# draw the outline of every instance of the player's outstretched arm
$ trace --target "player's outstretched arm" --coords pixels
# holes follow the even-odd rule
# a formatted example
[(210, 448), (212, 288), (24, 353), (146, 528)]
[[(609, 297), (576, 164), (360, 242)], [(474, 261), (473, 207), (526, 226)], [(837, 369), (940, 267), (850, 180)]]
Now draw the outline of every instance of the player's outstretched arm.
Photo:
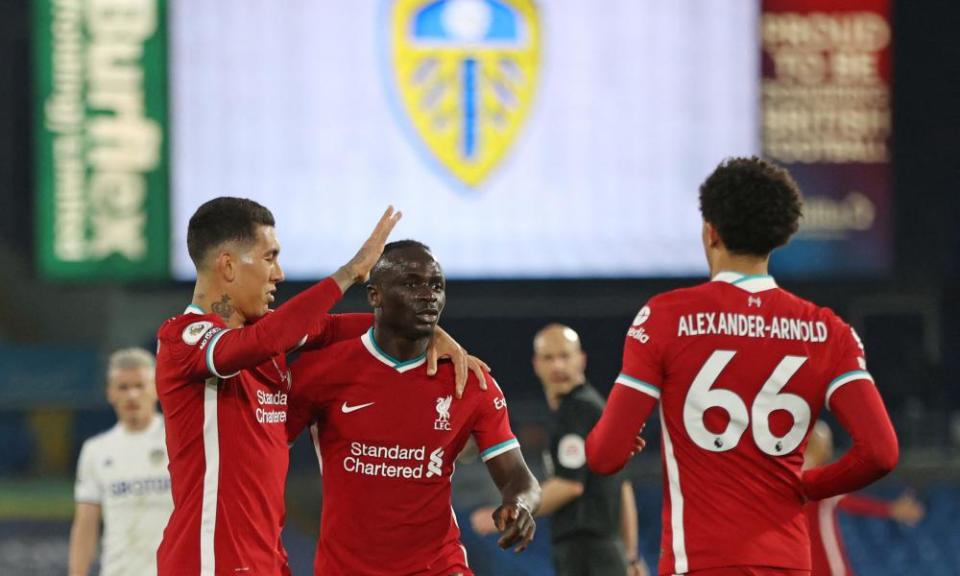
[(555, 476), (545, 480), (541, 487), (541, 501), (540, 506), (536, 514), (537, 517), (549, 515), (553, 513), (582, 495), (585, 488), (584, 484), (581, 482)]
[(382, 253), (389, 235), (402, 216), (402, 213), (389, 206), (381, 217), (371, 234), (353, 258), (331, 276), (340, 288), (341, 292), (345, 292), (352, 284), (365, 282), (369, 277), (370, 272)]
[(302, 347), (296, 348), (302, 352), (319, 349), (334, 343), (359, 337), (372, 327), (375, 316), (371, 313), (340, 313), (340, 314), (328, 314), (319, 334), (309, 336)]
[(276, 355), (284, 353), (297, 345), (321, 334), (331, 325), (328, 312), (339, 300), (346, 289), (356, 282), (365, 281), (382, 252), (387, 238), (402, 215), (389, 207), (383, 214), (370, 236), (353, 258), (332, 276), (296, 296), (252, 325), (234, 330), (224, 330), (210, 338), (206, 367), (213, 375), (224, 376), (261, 364)]
[(896, 465), (899, 454), (898, 439), (878, 391), (870, 380), (857, 380), (843, 386), (830, 396), (828, 406), (854, 441), (852, 448), (834, 463), (805, 471), (800, 479), (807, 498), (817, 500), (837, 495), (855, 492), (890, 472)]
[(494, 525), (501, 535), (497, 544), (504, 549), (515, 546), (514, 551), (520, 552), (527, 548), (535, 534), (536, 526), (533, 515), (537, 512), (540, 502), (540, 486), (528, 468), (519, 449), (514, 449), (486, 461), (489, 473), (500, 490), (503, 502), (493, 513)]
[(895, 500), (889, 501), (859, 494), (850, 494), (842, 497), (838, 503), (838, 508), (848, 514), (879, 518), (889, 518), (906, 525), (913, 526), (923, 519), (925, 512), (923, 504), (917, 500), (912, 491), (908, 490)]
[(623, 385), (614, 385), (600, 419), (586, 439), (586, 457), (589, 468), (595, 473), (603, 475), (611, 475), (622, 469), (630, 458), (644, 447), (645, 443), (639, 435), (645, 426), (645, 422), (656, 405), (657, 399)]
[(86, 576), (94, 559), (99, 539), (99, 531), (101, 516), (101, 507), (97, 504), (78, 502), (76, 506), (75, 514), (71, 528), (69, 544), (68, 571), (69, 576)]
[[(355, 283), (365, 281), (384, 248), (387, 238), (403, 214), (393, 211), (392, 205), (385, 212), (368, 239), (351, 261), (340, 268), (331, 277), (342, 293)], [(358, 337), (372, 326), (374, 315), (369, 313), (359, 314), (339, 314), (326, 316), (326, 321), (318, 334), (310, 334), (303, 343), (302, 350), (318, 349), (335, 342)]]

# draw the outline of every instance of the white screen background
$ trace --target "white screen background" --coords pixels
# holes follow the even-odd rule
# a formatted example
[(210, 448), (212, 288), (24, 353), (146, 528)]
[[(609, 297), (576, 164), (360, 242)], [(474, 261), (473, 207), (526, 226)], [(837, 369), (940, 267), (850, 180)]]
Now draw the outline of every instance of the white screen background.
[(392, 238), (414, 238), (431, 246), (450, 278), (621, 277), (693, 275), (705, 273), (696, 189), (722, 157), (757, 153), (759, 148), (757, 2), (748, 0), (722, 2), (607, 0), (601, 3), (572, 0), (540, 1), (541, 49), (539, 77), (531, 111), (506, 157), (480, 186), (472, 190), (456, 182), (432, 158), (405, 117), (390, 75), (388, 1), (360, 0), (173, 0), (171, 8), (173, 223), (173, 272), (178, 279), (194, 277), (184, 241), (189, 217), (201, 203), (220, 194), (253, 198), (273, 210), (282, 247), (281, 261), (289, 279), (311, 279), (329, 274), (354, 254), (387, 204), (393, 204), (405, 213)]

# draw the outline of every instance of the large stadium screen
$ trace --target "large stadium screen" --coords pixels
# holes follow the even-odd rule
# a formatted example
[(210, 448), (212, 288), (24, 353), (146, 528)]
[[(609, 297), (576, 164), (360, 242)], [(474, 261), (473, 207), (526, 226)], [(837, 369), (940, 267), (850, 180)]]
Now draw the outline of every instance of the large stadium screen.
[(699, 232), (697, 186), (722, 157), (759, 152), (758, 2), (751, 0), (716, 3), (687, 0), (666, 2), (551, 0), (397, 0), (245, 2), (240, 10), (233, 0), (174, 0), (170, 6), (173, 271), (181, 279), (193, 274), (184, 241), (189, 216), (201, 202), (218, 195), (249, 196), (269, 206), (276, 216), (287, 278), (309, 279), (328, 274), (353, 254), (387, 203), (396, 205), (406, 214), (393, 237), (417, 239), (431, 245), (451, 278), (624, 277), (693, 275), (706, 272)]

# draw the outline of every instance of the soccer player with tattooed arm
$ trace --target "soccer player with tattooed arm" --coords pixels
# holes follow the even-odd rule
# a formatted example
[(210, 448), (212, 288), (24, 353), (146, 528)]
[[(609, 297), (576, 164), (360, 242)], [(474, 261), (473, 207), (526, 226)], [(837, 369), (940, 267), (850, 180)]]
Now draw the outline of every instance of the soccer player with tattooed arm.
[[(158, 331), (156, 385), (164, 415), (174, 508), (156, 556), (160, 576), (255, 574), (259, 576), (290, 574), (280, 535), (284, 519), (284, 484), (289, 461), (286, 429), (290, 379), (285, 355), (297, 349), (315, 349), (364, 333), (373, 322), (370, 314), (330, 315), (329, 311), (352, 284), (365, 281), (401, 214), (389, 207), (355, 257), (330, 276), (271, 311), (276, 285), (285, 278), (278, 261), (280, 248), (271, 211), (251, 200), (220, 196), (200, 206), (188, 224), (187, 248), (198, 272), (192, 302), (183, 313), (165, 322)], [(452, 355), (461, 387), (466, 381), (468, 357), (442, 330), (431, 341), (430, 366), (435, 370), (437, 356)]]
[[(797, 232), (802, 202), (797, 185), (785, 170), (758, 158), (737, 158), (722, 162), (700, 187), (700, 206), (703, 218), (702, 237), (712, 280), (707, 283), (654, 296), (637, 314), (626, 336), (623, 365), (600, 420), (587, 438), (587, 464), (598, 473), (609, 474), (623, 468), (635, 446), (634, 437), (658, 404), (662, 426), (664, 497), (660, 574), (691, 574), (699, 576), (767, 575), (809, 575), (811, 568), (810, 547), (804, 503), (855, 491), (893, 470), (898, 458), (898, 442), (886, 410), (867, 367), (864, 350), (854, 330), (834, 313), (781, 289), (768, 273), (769, 254)], [(808, 434), (822, 407), (830, 409), (853, 439), (853, 447), (835, 463), (802, 470)]]

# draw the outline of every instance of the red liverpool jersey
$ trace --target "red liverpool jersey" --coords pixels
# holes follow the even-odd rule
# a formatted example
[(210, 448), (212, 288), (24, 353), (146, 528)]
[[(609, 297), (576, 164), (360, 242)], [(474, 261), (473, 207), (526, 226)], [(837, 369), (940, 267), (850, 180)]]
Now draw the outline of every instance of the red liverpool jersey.
[(818, 501), (807, 503), (805, 510), (810, 530), (812, 569), (811, 576), (850, 576), (854, 573), (847, 558), (837, 517), (837, 511), (842, 510), (848, 514), (881, 518), (889, 518), (891, 514), (891, 502), (854, 494), (837, 496)]
[(289, 427), (292, 439), (308, 424), (321, 461), (323, 508), (315, 566), (316, 575), (446, 576), (456, 572), (471, 574), (451, 503), (451, 482), (455, 460), (472, 434), (485, 461), (520, 447), (510, 429), (505, 399), (492, 377), (485, 392), (473, 381), (468, 383), (462, 399), (455, 399), (453, 365), (442, 362), (435, 377), (427, 376), (424, 356), (403, 362), (394, 359), (377, 347), (372, 329), (361, 337), (303, 355), (292, 365), (293, 381)]
[(771, 277), (720, 273), (712, 282), (655, 296), (636, 316), (626, 338), (622, 371), (611, 394), (607, 410), (588, 440), (588, 460), (593, 469), (606, 473), (623, 465), (629, 455), (633, 437), (659, 398), (663, 434), (662, 455), (665, 488), (660, 574), (672, 574), (728, 566), (757, 566), (810, 570), (810, 548), (803, 506), (807, 497), (818, 498), (845, 484), (875, 480), (874, 470), (864, 472), (853, 466), (828, 478), (829, 483), (805, 482), (800, 476), (808, 431), (824, 405), (841, 396), (874, 419), (881, 433), (872, 441), (892, 443), (895, 461), (896, 440), (866, 367), (862, 346), (852, 329), (828, 309), (822, 308), (780, 289)]
[(370, 324), (370, 315), (330, 316), (324, 313), (341, 297), (338, 286), (329, 279), (297, 296), (253, 325), (229, 330), (219, 316), (207, 313), (194, 306), (163, 324), (158, 333), (156, 384), (164, 414), (174, 508), (158, 551), (158, 574), (166, 576), (257, 574), (271, 576), (288, 573), (280, 535), (284, 514), (284, 483), (289, 460), (286, 431), (289, 379), (284, 353), (308, 340), (315, 346), (344, 337), (357, 335)]

